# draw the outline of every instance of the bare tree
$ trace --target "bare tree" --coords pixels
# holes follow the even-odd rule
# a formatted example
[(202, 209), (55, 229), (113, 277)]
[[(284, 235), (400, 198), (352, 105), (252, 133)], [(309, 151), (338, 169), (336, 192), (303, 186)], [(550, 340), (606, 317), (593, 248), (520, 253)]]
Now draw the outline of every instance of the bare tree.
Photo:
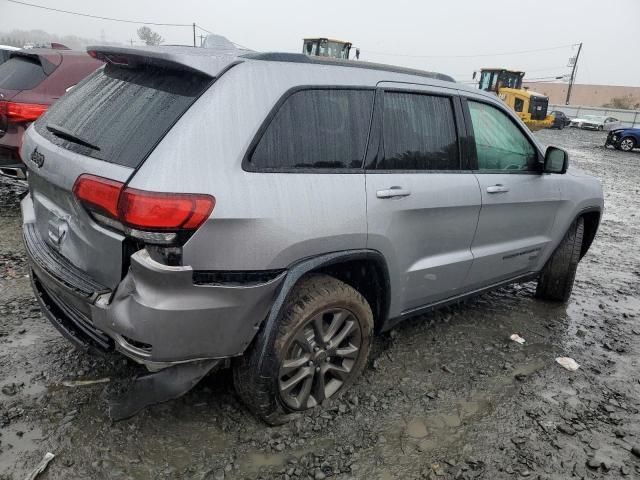
[(164, 40), (162, 36), (156, 32), (155, 32), (148, 27), (144, 26), (137, 29), (137, 34), (140, 39), (146, 43), (144, 44), (151, 46), (156, 46), (161, 44)]

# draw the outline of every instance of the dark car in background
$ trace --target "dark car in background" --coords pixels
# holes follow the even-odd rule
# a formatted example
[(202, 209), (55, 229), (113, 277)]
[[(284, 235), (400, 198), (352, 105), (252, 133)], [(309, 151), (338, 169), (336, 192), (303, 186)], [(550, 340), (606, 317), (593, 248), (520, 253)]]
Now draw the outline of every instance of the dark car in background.
[(630, 151), (636, 148), (640, 148), (640, 128), (619, 128), (609, 132), (605, 143), (605, 147), (610, 146), (614, 146), (616, 149), (624, 151)]
[(562, 129), (570, 124), (571, 120), (564, 112), (560, 111), (553, 111), (549, 114), (554, 116), (554, 120), (551, 128)]
[(11, 52), (9, 59), (0, 65), (0, 173), (16, 178), (24, 178), (25, 167), (19, 155), (23, 134), (29, 124), (38, 118), (52, 104), (77, 83), (104, 64), (83, 52), (60, 49), (30, 49)]

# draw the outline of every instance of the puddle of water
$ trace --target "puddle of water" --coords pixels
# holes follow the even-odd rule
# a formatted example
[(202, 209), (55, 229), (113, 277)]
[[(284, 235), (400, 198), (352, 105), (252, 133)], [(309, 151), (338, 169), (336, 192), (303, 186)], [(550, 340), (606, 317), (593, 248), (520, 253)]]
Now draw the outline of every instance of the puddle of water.
[(263, 467), (269, 467), (282, 466), (286, 460), (286, 456), (282, 454), (253, 453), (250, 453), (246, 461), (246, 463), (253, 466), (257, 470)]
[(407, 424), (403, 433), (417, 444), (419, 450), (424, 451), (432, 450), (444, 443), (450, 443), (456, 440), (459, 432), (463, 427), (465, 423), (478, 416), (483, 416), (488, 414), (493, 410), (492, 403), (488, 398), (475, 398), (471, 400), (458, 402), (448, 411), (442, 411), (431, 415), (414, 417)]
[(378, 476), (379, 480), (393, 480), (396, 478), (390, 472), (385, 470), (386, 471), (381, 472), (380, 476), (379, 477)]
[(554, 385), (554, 389), (549, 389), (538, 392), (535, 394), (552, 404), (558, 405), (562, 399), (566, 399), (569, 404), (573, 406), (577, 406), (580, 402), (577, 398), (577, 394), (576, 390), (568, 386), (558, 385)]
[(9, 347), (25, 348), (36, 344), (41, 337), (40, 335), (27, 332), (23, 334), (10, 335), (7, 345)]
[(299, 458), (310, 452), (319, 450), (329, 448), (335, 443), (331, 438), (324, 438), (315, 442), (315, 444), (306, 448), (294, 450), (288, 450), (281, 453), (277, 452), (272, 453), (258, 452), (251, 452), (237, 462), (240, 467), (242, 474), (255, 476), (261, 468), (270, 468), (283, 466), (289, 458)]
[(32, 382), (25, 385), (21, 391), (23, 395), (31, 396), (33, 397), (41, 395), (47, 391), (47, 387), (44, 383), (40, 382)]
[(0, 472), (7, 472), (16, 467), (16, 459), (23, 457), (25, 454), (36, 450), (43, 437), (42, 432), (39, 428), (29, 427), (24, 422), (14, 422), (7, 428), (3, 429), (1, 438), (3, 448), (0, 454)]
[(422, 438), (427, 436), (428, 432), (424, 421), (418, 418), (414, 418), (407, 424), (406, 432), (409, 437), (416, 438)]

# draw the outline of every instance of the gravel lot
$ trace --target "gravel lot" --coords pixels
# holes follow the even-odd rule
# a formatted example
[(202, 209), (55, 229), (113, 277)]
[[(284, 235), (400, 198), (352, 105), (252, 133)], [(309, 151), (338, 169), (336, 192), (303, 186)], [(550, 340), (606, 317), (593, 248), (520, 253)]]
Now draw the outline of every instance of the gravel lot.
[[(148, 409), (132, 419), (114, 424), (107, 419), (105, 400), (138, 368), (118, 356), (94, 358), (73, 349), (42, 317), (30, 289), (21, 238), (18, 202), (19, 186), (0, 179), (0, 480), (23, 479), (49, 450), (56, 456), (40, 479), (161, 479), (322, 478), (411, 479), (417, 478), (498, 479), (640, 478), (640, 217), (640, 152), (625, 153), (603, 148), (605, 133), (568, 130), (537, 132), (542, 142), (568, 148), (572, 162), (604, 181), (606, 210), (596, 241), (580, 265), (572, 299), (566, 307), (533, 300), (534, 284), (515, 285), (434, 314), (408, 321), (375, 342), (371, 363), (354, 389), (328, 405), (282, 427), (270, 428), (254, 419), (235, 398), (228, 371), (215, 372), (184, 398)], [(581, 366), (577, 372), (568, 372), (553, 361), (557, 356), (572, 356)], [(111, 382), (75, 387), (64, 386), (64, 381), (106, 379)], [(508, 339), (515, 332), (527, 341), (521, 346)]]

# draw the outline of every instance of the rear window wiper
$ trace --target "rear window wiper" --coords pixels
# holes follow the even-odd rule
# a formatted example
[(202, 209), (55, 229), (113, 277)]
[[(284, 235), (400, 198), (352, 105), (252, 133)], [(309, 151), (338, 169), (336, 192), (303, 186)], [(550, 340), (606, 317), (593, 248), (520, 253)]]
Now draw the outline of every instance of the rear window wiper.
[(56, 125), (52, 124), (48, 124), (45, 128), (56, 136), (63, 139), (89, 148), (93, 150), (100, 151), (99, 147), (79, 137), (73, 133), (69, 131), (63, 127)]

